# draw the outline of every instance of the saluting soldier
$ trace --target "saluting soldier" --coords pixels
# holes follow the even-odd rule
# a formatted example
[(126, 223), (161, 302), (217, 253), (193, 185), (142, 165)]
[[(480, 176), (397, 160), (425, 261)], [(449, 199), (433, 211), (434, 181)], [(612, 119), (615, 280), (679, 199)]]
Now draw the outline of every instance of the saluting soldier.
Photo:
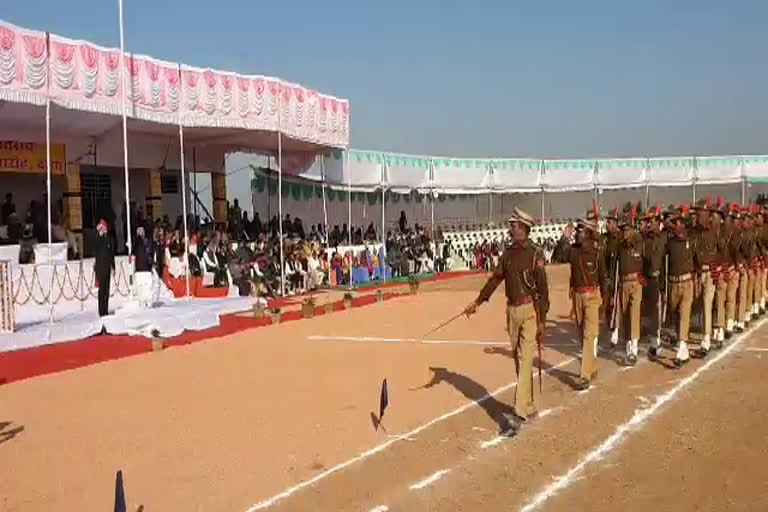
[(617, 205), (613, 211), (606, 216), (606, 232), (602, 237), (601, 244), (604, 249), (604, 266), (607, 277), (603, 284), (602, 293), (602, 300), (605, 305), (606, 323), (610, 332), (610, 343), (615, 346), (618, 344), (618, 315), (616, 309), (618, 298), (617, 292), (619, 287), (618, 272), (618, 250), (621, 243), (621, 234), (618, 224), (619, 216), (618, 207)]
[(643, 272), (647, 280), (642, 299), (643, 304), (650, 306), (646, 308), (648, 319), (648, 336), (650, 343), (649, 351), (656, 352), (660, 346), (662, 319), (662, 292), (666, 277), (664, 274), (667, 232), (662, 230), (662, 221), (660, 207), (656, 207), (647, 209), (643, 218), (644, 227), (643, 232)]
[(575, 242), (571, 245), (570, 240), (573, 233), (573, 226), (569, 224), (565, 229), (553, 255), (554, 261), (570, 264), (570, 288), (576, 325), (580, 333), (582, 344), (582, 356), (580, 376), (576, 384), (577, 389), (584, 390), (590, 387), (597, 375), (597, 367), (596, 363), (599, 329), (599, 312), (601, 304), (601, 285), (607, 276), (604, 267), (604, 255), (600, 240), (598, 223), (594, 216), (587, 215), (586, 219), (580, 220), (576, 229)]
[(549, 298), (544, 255), (541, 249), (533, 245), (529, 239), (529, 232), (534, 223), (531, 216), (516, 207), (509, 221), (512, 242), (505, 250), (492, 274), (476, 299), (464, 309), (468, 317), (474, 314), (479, 306), (488, 300), (500, 283), (504, 282), (507, 302), (507, 324), (518, 378), (515, 397), (514, 415), (505, 415), (508, 425), (508, 433), (515, 433), (524, 422), (536, 416), (537, 412), (534, 401), (533, 372), (533, 361), (537, 340), (542, 338), (546, 315), (549, 309)]
[(725, 337), (725, 332), (727, 313), (726, 309), (727, 299), (727, 288), (731, 272), (730, 268), (731, 264), (729, 255), (724, 221), (727, 216), (722, 204), (722, 200), (719, 196), (716, 206), (710, 214), (710, 229), (715, 233), (716, 245), (716, 255), (715, 260), (710, 266), (710, 271), (715, 288), (713, 343), (714, 348), (722, 348)]
[(701, 303), (703, 318), (703, 335), (700, 347), (700, 354), (705, 357), (711, 347), (712, 319), (712, 309), (715, 292), (715, 287), (711, 273), (711, 266), (715, 261), (717, 256), (716, 235), (709, 222), (710, 212), (709, 199), (702, 199), (694, 205), (695, 218), (693, 227), (689, 231), (689, 238), (691, 249), (693, 253), (695, 274), (694, 279), (694, 299), (701, 299)]
[(680, 210), (673, 210), (669, 218), (672, 231), (670, 232), (667, 247), (669, 270), (668, 284), (669, 288), (668, 309), (676, 314), (678, 320), (677, 329), (677, 348), (674, 362), (679, 369), (690, 357), (687, 343), (689, 334), (691, 308), (693, 299), (693, 287), (694, 257), (691, 248), (686, 225), (687, 205), (683, 205)]
[[(626, 207), (624, 216), (619, 221), (622, 232), (621, 243), (618, 250), (619, 272), (621, 282), (620, 295), (622, 330), (626, 343), (626, 364), (633, 365), (637, 362), (638, 349), (640, 333), (640, 317), (642, 296), (643, 248), (643, 240), (634, 227), (636, 210), (630, 206), (631, 214)], [(622, 321), (628, 320), (628, 325)]]

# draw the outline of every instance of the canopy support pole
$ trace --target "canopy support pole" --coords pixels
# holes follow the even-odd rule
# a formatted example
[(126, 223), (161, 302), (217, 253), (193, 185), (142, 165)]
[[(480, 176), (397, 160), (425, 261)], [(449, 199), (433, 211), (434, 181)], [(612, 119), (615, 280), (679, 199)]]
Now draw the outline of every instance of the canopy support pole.
[(545, 191), (543, 186), (541, 189), (541, 204), (540, 219), (540, 223), (543, 224), (544, 223), (545, 213)]
[[(350, 161), (350, 148), (348, 144), (346, 148), (346, 168), (348, 191), (348, 244), (350, 248), (350, 253), (351, 253), (352, 241), (352, 237), (351, 208), (351, 184)], [(353, 254), (350, 255), (349, 289), (352, 289), (352, 274)]]
[[(50, 90), (48, 85), (46, 100), (45, 122), (46, 144), (46, 181), (47, 209), (48, 261), (50, 268), (50, 277), (48, 297), (49, 307), (49, 318), (48, 341), (51, 341), (51, 328), (54, 318), (54, 307), (53, 294), (55, 267), (52, 257), (52, 206), (51, 183), (52, 179), (51, 160), (51, 138), (50, 134), (51, 114)], [(46, 46), (50, 61), (49, 38), (49, 34), (46, 32)]]
[(741, 189), (741, 203), (743, 206), (746, 202), (746, 191), (747, 181), (746, 177), (742, 178)]
[(322, 190), (323, 211), (324, 221), (324, 238), (326, 250), (326, 256), (328, 267), (328, 282), (330, 285), (331, 279), (331, 259), (329, 239), (328, 218), (327, 212), (326, 191), (325, 155), (323, 154), (321, 157)]
[(180, 114), (179, 119), (180, 158), (180, 166), (182, 189), (182, 210), (183, 218), (184, 240), (184, 251), (186, 263), (185, 275), (186, 279), (186, 289), (185, 296), (188, 301), (190, 298), (190, 289), (189, 248), (189, 238), (187, 216), (187, 192), (185, 170), (184, 134), (184, 133)]
[[(132, 242), (132, 233), (130, 203), (129, 177), (128, 154), (127, 125), (126, 96), (126, 84), (125, 75), (126, 69), (124, 35), (123, 0), (118, 0), (119, 6), (120, 57), (120, 71), (122, 107), (122, 128), (123, 146), (124, 168), (125, 201), (126, 221), (126, 230), (125, 237), (128, 255), (130, 260)], [(131, 272), (133, 276), (133, 268)]]
[[(280, 246), (281, 285), (281, 295), (285, 297), (285, 280), (284, 257), (283, 222), (282, 207), (282, 141), (280, 123), (279, 121), (280, 117), (280, 107), (278, 103), (278, 185), (278, 219)], [(280, 96), (278, 96), (278, 102), (280, 102)]]

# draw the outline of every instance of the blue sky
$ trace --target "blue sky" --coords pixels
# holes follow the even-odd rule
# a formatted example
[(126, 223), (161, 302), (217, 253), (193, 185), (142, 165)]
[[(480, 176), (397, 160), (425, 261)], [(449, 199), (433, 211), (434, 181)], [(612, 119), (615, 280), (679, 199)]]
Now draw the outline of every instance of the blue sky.
[[(173, 61), (249, 73), (274, 75), (351, 100), (351, 145), (356, 148), (454, 156), (491, 156), (580, 157), (768, 153), (768, 68), (766, 64), (768, 1), (543, 1), (421, 1), (355, 2), (343, 0), (271, 2), (225, 0), (192, 2), (176, 0), (125, 0), (126, 49)], [(3, 4), (0, 18), (21, 25), (114, 46), (119, 45), (117, 0), (28, 0)]]

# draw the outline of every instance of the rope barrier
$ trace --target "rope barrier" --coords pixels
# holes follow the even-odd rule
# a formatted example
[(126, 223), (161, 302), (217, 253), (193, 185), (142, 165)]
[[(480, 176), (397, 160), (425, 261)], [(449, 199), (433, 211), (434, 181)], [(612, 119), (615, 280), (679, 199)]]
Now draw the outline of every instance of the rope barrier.
[[(38, 305), (51, 304), (55, 305), (62, 300), (84, 302), (91, 298), (98, 298), (95, 274), (90, 267), (90, 284), (87, 278), (85, 268), (81, 263), (77, 271), (77, 278), (73, 279), (72, 274), (74, 270), (70, 270), (70, 264), (48, 264), (34, 265), (31, 276), (21, 268), (17, 280), (11, 280), (11, 295), (16, 306), (24, 306), (31, 301)], [(126, 262), (121, 262), (116, 265), (114, 276), (110, 284), (110, 297), (120, 296), (127, 297), (131, 295), (131, 286), (129, 274), (126, 270)], [(53, 274), (54, 289), (47, 292), (43, 289), (39, 270), (41, 266), (50, 267)], [(67, 286), (70, 292), (66, 292)]]

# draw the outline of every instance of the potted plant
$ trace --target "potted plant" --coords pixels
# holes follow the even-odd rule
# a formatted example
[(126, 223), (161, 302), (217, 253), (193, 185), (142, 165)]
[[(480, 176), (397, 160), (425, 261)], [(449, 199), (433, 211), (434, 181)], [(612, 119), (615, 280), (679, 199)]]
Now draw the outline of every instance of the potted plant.
[(352, 293), (348, 292), (346, 292), (343, 297), (344, 303), (346, 309), (351, 309), (353, 305), (353, 297)]
[(304, 299), (302, 303), (302, 314), (303, 318), (313, 318), (315, 311), (316, 301), (314, 297), (309, 297)]
[(272, 321), (273, 324), (277, 324), (280, 323), (281, 319), (281, 309), (277, 307), (270, 309), (270, 314)]
[(382, 303), (384, 300), (384, 294), (383, 290), (377, 290), (376, 294), (376, 298), (378, 303)]
[(164, 340), (160, 336), (159, 329), (154, 329), (151, 331), (152, 339), (152, 352), (158, 352), (164, 350)]
[(414, 275), (410, 275), (408, 279), (408, 282), (411, 294), (416, 294), (418, 291), (420, 283), (420, 281), (418, 277)]

